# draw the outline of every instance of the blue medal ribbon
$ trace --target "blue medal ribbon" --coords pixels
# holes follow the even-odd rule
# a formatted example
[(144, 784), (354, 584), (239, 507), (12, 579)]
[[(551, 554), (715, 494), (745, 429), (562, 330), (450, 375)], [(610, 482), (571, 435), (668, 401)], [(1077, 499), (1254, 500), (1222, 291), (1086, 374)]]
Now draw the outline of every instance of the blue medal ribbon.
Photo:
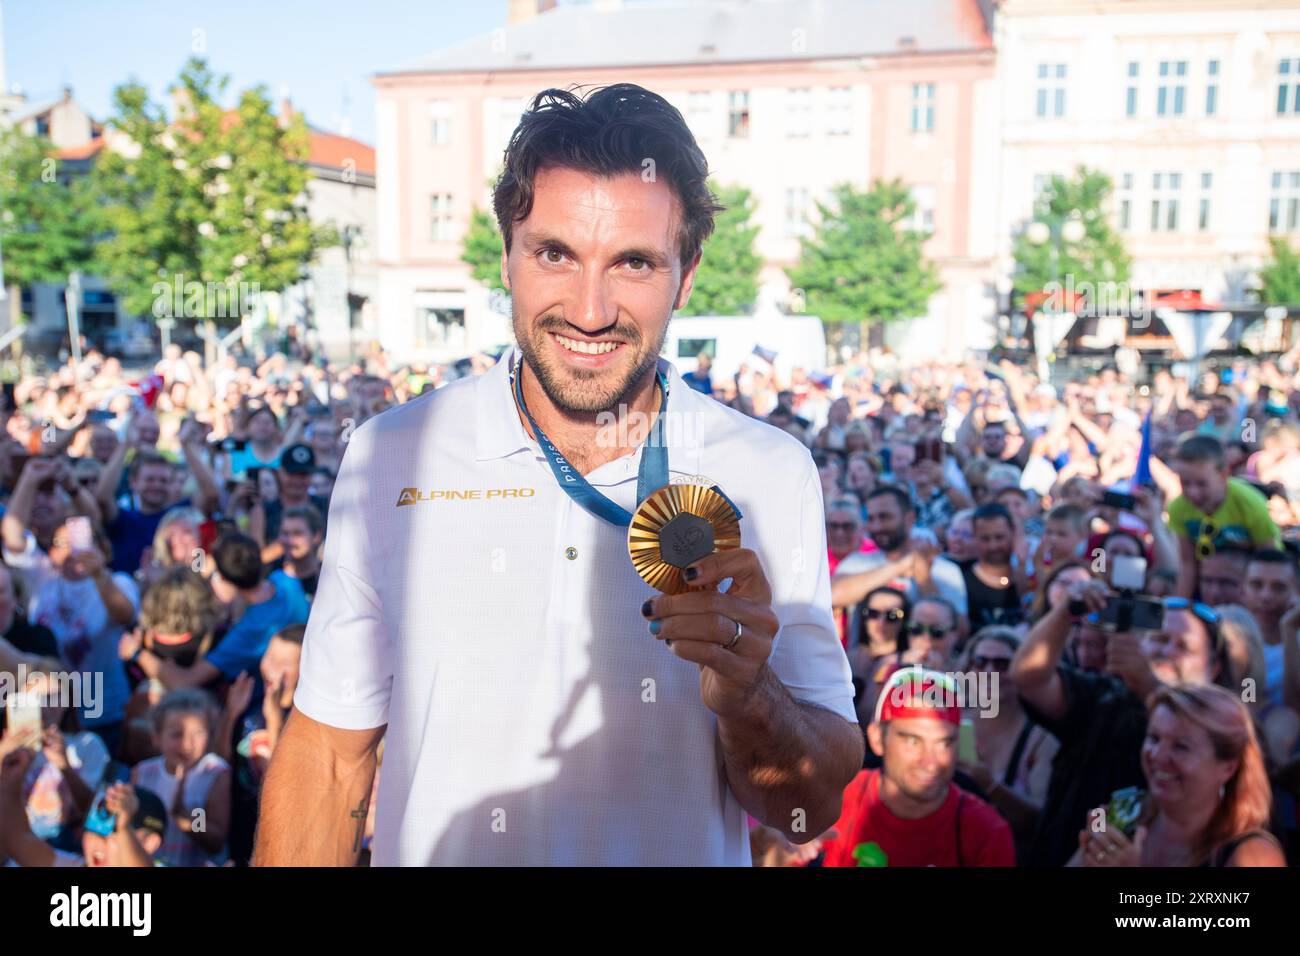
[[(521, 356), (511, 370), (510, 379), (516, 400), (539, 443), (560, 487), (580, 506), (595, 516), (621, 527), (629, 527), (633, 517), (631, 513), (595, 489), (546, 436), (528, 410), (523, 395), (519, 372), (522, 362)], [(666, 377), (657, 368), (656, 379), (662, 394), (661, 406), (643, 450), (638, 473), (637, 496), (638, 505), (651, 494), (669, 483), (667, 450), (663, 438), (663, 426), (669, 391)]]

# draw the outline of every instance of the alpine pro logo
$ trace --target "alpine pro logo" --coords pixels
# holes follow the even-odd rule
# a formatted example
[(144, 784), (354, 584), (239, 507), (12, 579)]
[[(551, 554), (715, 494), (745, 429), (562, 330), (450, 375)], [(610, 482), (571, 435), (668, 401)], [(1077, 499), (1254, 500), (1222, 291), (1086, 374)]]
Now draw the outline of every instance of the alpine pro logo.
[(517, 499), (530, 498), (535, 495), (535, 487), (477, 489), (438, 489), (425, 491), (414, 487), (401, 488), (395, 507), (400, 507), (438, 501), (466, 501)]

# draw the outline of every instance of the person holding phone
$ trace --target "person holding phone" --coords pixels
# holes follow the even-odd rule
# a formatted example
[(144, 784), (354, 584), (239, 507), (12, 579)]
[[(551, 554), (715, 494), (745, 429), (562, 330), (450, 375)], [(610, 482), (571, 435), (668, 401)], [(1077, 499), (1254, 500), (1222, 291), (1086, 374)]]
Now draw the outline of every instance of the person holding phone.
[(1046, 798), (1052, 767), (1059, 745), (1055, 737), (1041, 726), (1030, 720), (1023, 707), (1010, 673), (1011, 662), (1022, 641), (1013, 629), (991, 625), (972, 635), (961, 665), (962, 672), (986, 675), (996, 694), (995, 708), (983, 711), (968, 708), (967, 724), (973, 728), (974, 760), (962, 760), (959, 766), (984, 792), (993, 806), (1011, 824), (1019, 860), (1026, 857)]
[(1107, 808), (1094, 809), (1079, 834), (1079, 847), (1069, 864), (1090, 867), (1156, 866), (1243, 867), (1285, 867), (1287, 862), (1278, 839), (1268, 830), (1273, 793), (1251, 716), (1237, 695), (1214, 685), (1167, 685), (1156, 689), (1149, 701), (1150, 716), (1141, 749), (1141, 765), (1148, 789), (1138, 795), (1140, 810), (1127, 826), (1093, 826)]
[(6, 753), (0, 761), (0, 867), (8, 862), (23, 867), (150, 867), (158, 864), (154, 857), (161, 845), (165, 826), (165, 809), (157, 794), (120, 782), (102, 788), (96, 795), (96, 802), (102, 804), (102, 814), (111, 819), (112, 828), (106, 835), (86, 827), (82, 832), (80, 843), (81, 855), (55, 848), (33, 833), (23, 810), (22, 796), (24, 780), (29, 776), (34, 756), (28, 749)]
[(1218, 629), (1218, 615), (1207, 606), (1178, 599), (1166, 599), (1161, 629), (1147, 632), (1106, 631), (1106, 665), (1103, 673), (1084, 672), (1064, 662), (1064, 651), (1076, 624), (1092, 614), (1103, 615), (1114, 593), (1104, 582), (1094, 580), (1071, 583), (1065, 601), (1055, 605), (1036, 623), (1013, 658), (1009, 675), (1017, 688), (1027, 715), (1059, 739), (1062, 751), (1053, 765), (1047, 798), (1029, 854), (1028, 866), (1064, 866), (1076, 848), (1079, 821), (1114, 791), (1141, 784), (1140, 748), (1146, 735), (1146, 697), (1165, 683), (1206, 684), (1232, 681), (1224, 643)]

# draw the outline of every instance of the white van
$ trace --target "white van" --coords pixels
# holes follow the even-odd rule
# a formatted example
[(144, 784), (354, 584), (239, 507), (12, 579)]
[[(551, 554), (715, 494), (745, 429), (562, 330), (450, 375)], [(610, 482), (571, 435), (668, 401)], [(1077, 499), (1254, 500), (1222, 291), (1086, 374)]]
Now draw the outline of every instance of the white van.
[(696, 370), (698, 353), (705, 351), (712, 359), (711, 377), (715, 382), (732, 377), (743, 362), (753, 368), (762, 368), (767, 363), (754, 352), (756, 345), (768, 353), (775, 353), (774, 363), (783, 376), (788, 378), (792, 367), (801, 367), (808, 372), (820, 371), (828, 364), (824, 329), (820, 318), (807, 315), (783, 315), (770, 313), (762, 316), (680, 316), (671, 318), (662, 354), (684, 374)]

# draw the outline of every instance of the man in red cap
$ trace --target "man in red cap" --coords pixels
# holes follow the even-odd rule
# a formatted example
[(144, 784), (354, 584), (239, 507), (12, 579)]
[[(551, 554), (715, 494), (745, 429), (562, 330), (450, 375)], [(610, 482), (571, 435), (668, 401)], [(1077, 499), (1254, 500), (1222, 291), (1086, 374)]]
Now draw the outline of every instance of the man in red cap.
[(953, 784), (961, 713), (956, 686), (946, 674), (908, 666), (890, 675), (878, 699), (875, 718), (866, 730), (869, 745), (882, 759), (882, 768), (861, 771), (844, 792), (841, 816), (823, 842), (826, 867), (877, 866), (1015, 866), (1014, 846), (1010, 827), (990, 805)]

